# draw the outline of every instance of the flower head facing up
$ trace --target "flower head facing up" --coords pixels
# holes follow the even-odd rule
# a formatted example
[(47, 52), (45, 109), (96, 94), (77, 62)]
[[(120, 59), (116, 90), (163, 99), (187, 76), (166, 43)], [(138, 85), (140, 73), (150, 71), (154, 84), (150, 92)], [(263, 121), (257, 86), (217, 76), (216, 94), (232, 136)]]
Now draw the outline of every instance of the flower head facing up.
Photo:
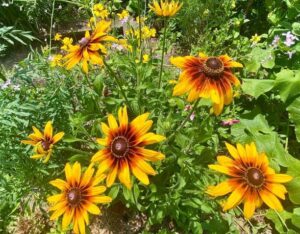
[(183, 4), (177, 1), (171, 0), (173, 1), (165, 1), (161, 0), (159, 3), (157, 0), (154, 0), (152, 4), (153, 5), (149, 4), (149, 8), (157, 15), (163, 17), (171, 17), (175, 15), (181, 8)]
[(269, 162), (267, 156), (263, 153), (258, 153), (255, 144), (253, 143), (243, 146), (239, 144), (235, 147), (227, 143), (225, 144), (232, 157), (222, 156), (217, 156), (218, 165), (209, 165), (209, 168), (225, 174), (231, 176), (232, 178), (215, 186), (209, 186), (207, 192), (210, 195), (215, 197), (224, 195), (231, 193), (228, 199), (223, 206), (224, 211), (234, 208), (242, 202), (244, 202), (244, 214), (245, 218), (250, 219), (253, 215), (256, 208), (260, 207), (265, 202), (269, 207), (278, 211), (282, 211), (283, 208), (278, 198), (285, 199), (286, 188), (280, 183), (285, 183), (292, 180), (291, 176), (284, 174), (275, 174), (275, 171), (269, 167)]
[(43, 162), (45, 163), (49, 161), (53, 148), (54, 144), (61, 140), (64, 135), (64, 132), (60, 132), (56, 134), (53, 137), (53, 129), (51, 121), (48, 121), (44, 129), (43, 133), (35, 127), (34, 126), (32, 127), (33, 131), (33, 133), (28, 136), (29, 140), (22, 140), (21, 142), (25, 144), (29, 144), (34, 146), (35, 155), (31, 156), (31, 158), (36, 159), (45, 158)]
[(112, 36), (108, 35), (108, 32), (110, 29), (111, 22), (107, 21), (98, 22), (94, 31), (91, 35), (89, 31), (86, 31), (85, 36), (80, 40), (78, 45), (72, 46), (68, 51), (69, 53), (63, 58), (67, 60), (65, 64), (66, 68), (70, 69), (80, 62), (82, 63), (82, 68), (85, 73), (88, 73), (88, 62), (91, 62), (93, 64), (103, 66), (103, 60), (102, 56), (107, 54), (107, 50), (103, 43), (108, 42), (118, 42), (118, 40)]
[(218, 115), (222, 112), (224, 105), (227, 105), (231, 103), (233, 98), (232, 85), (239, 86), (241, 82), (232, 74), (231, 68), (236, 67), (244, 67), (240, 63), (233, 61), (228, 55), (222, 55), (218, 57), (209, 57), (204, 54), (200, 53), (198, 57), (191, 56), (179, 57), (172, 57), (169, 62), (183, 70), (180, 75), (178, 83), (174, 88), (173, 95), (178, 96), (189, 92), (188, 101), (191, 102), (199, 98), (209, 98), (212, 100), (214, 113)]
[(96, 140), (99, 144), (104, 146), (104, 149), (98, 151), (92, 158), (92, 162), (99, 162), (98, 173), (102, 174), (104, 172), (108, 170), (108, 175), (106, 181), (107, 186), (110, 187), (114, 182), (117, 176), (122, 184), (124, 184), (129, 190), (132, 186), (130, 176), (131, 171), (135, 177), (145, 185), (149, 185), (149, 180), (148, 175), (155, 175), (156, 173), (147, 161), (158, 161), (164, 159), (165, 157), (162, 153), (151, 150), (145, 149), (144, 146), (164, 141), (165, 137), (160, 135), (155, 134), (147, 131), (151, 128), (153, 122), (151, 120), (147, 120), (149, 113), (142, 114), (129, 123), (128, 120), (127, 110), (125, 106), (124, 108), (120, 108), (118, 112), (119, 124), (113, 115), (108, 115), (108, 126), (104, 123), (101, 124), (102, 130), (106, 137)]
[(62, 229), (65, 231), (71, 222), (73, 225), (73, 231), (76, 233), (85, 233), (85, 225), (89, 225), (88, 212), (92, 214), (99, 215), (101, 212), (99, 208), (96, 204), (103, 203), (108, 203), (113, 200), (109, 197), (101, 194), (106, 191), (106, 186), (99, 186), (99, 183), (104, 180), (105, 176), (98, 174), (94, 175), (93, 163), (87, 168), (83, 174), (81, 172), (81, 165), (77, 161), (72, 167), (68, 162), (65, 167), (65, 171), (66, 181), (58, 179), (49, 182), (61, 191), (59, 194), (48, 197), (48, 201), (51, 205), (49, 210), (54, 212), (49, 219), (54, 220), (63, 215), (62, 222)]

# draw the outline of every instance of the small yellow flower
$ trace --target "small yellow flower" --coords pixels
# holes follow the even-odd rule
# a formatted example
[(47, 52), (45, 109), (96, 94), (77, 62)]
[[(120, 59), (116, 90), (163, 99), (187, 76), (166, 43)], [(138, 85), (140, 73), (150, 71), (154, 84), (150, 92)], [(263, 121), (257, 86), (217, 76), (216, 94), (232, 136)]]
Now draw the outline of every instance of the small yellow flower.
[(136, 17), (136, 21), (139, 25), (141, 19), (141, 24), (146, 23), (144, 22), (148, 19), (146, 17), (142, 17), (138, 16)]
[(165, 1), (161, 0), (160, 3), (156, 0), (154, 0), (152, 6), (150, 3), (149, 6), (150, 8), (156, 15), (164, 17), (171, 17), (175, 15), (181, 8), (183, 4), (182, 2), (181, 4), (177, 1), (173, 1), (175, 0), (169, 1)]
[(150, 60), (150, 58), (148, 54), (144, 54), (143, 57), (143, 63), (148, 63)]
[(135, 61), (136, 64), (140, 63), (140, 61), (141, 60), (137, 59)]
[(127, 18), (129, 16), (129, 12), (127, 10), (123, 10), (122, 12), (117, 14), (120, 20)]
[(24, 140), (20, 141), (24, 144), (28, 144), (34, 146), (35, 155), (31, 156), (31, 158), (35, 159), (39, 159), (45, 157), (44, 161), (43, 162), (45, 163), (49, 161), (51, 154), (52, 153), (54, 144), (61, 140), (64, 135), (64, 132), (60, 132), (56, 134), (53, 137), (53, 131), (52, 122), (48, 121), (44, 129), (44, 130), (43, 134), (40, 130), (33, 126), (32, 129), (33, 129), (33, 133), (28, 136), (29, 140)]
[(62, 41), (63, 45), (61, 48), (62, 50), (69, 51), (72, 47), (73, 39), (68, 37), (64, 37)]
[(56, 54), (58, 55), (54, 55), (51, 59), (50, 66), (53, 67), (59, 66), (63, 66), (62, 61), (63, 56), (60, 54)]
[(58, 33), (56, 33), (54, 37), (54, 41), (60, 41), (62, 39), (62, 35)]
[(95, 16), (100, 17), (102, 19), (106, 19), (109, 15), (109, 13), (107, 9), (105, 9), (105, 8), (100, 2), (99, 4), (95, 4), (93, 7), (93, 11)]
[(256, 43), (260, 42), (261, 38), (261, 36), (259, 36), (256, 34), (252, 36), (250, 40), (253, 44), (258, 44)]

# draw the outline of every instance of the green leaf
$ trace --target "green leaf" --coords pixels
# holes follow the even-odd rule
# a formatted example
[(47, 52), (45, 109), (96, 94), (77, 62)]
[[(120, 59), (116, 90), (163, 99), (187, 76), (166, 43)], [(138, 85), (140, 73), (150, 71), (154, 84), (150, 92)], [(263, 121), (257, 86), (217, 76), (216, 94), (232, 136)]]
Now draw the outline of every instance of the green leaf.
[(108, 196), (112, 198), (113, 201), (117, 196), (119, 192), (120, 188), (120, 186), (118, 185), (114, 185), (110, 190), (108, 194)]
[(290, 99), (294, 98), (299, 95), (300, 95), (300, 71), (295, 72), (291, 70), (283, 69), (278, 74), (277, 72), (276, 77), (274, 89), (279, 91), (280, 96), (283, 102), (287, 102)]
[(271, 209), (270, 208), (266, 214), (266, 218), (267, 218), (273, 222), (275, 226), (275, 229), (280, 233), (286, 233), (287, 231), (283, 224), (278, 215), (279, 214), (283, 221), (286, 222), (286, 220), (291, 219), (292, 215), (293, 214), (286, 211), (283, 211), (277, 214), (274, 210)]
[(300, 208), (295, 208), (293, 212), (292, 219), (291, 217), (292, 224), (299, 228), (300, 228)]
[(294, 22), (292, 25), (292, 32), (297, 35), (300, 36), (300, 23), (298, 22)]
[(299, 143), (300, 141), (300, 97), (297, 97), (287, 108), (287, 109), (289, 113), (289, 117), (291, 121), (295, 124), (295, 131), (296, 137)]
[(251, 79), (243, 79), (242, 90), (243, 88), (244, 93), (252, 96), (256, 98), (257, 98), (261, 95), (269, 91), (273, 88), (274, 82), (274, 80), (269, 80)]
[(291, 182), (286, 185), (288, 191), (289, 197), (290, 200), (295, 204), (300, 204), (300, 176), (296, 177), (291, 181)]
[(247, 119), (240, 119), (240, 123), (232, 126), (231, 131), (232, 136), (234, 136), (236, 142), (242, 143), (246, 143), (255, 142), (260, 152), (265, 152), (268, 156), (273, 162), (273, 166), (277, 166), (278, 170), (278, 163), (282, 166), (287, 167), (291, 164), (295, 162), (294, 158), (286, 152), (280, 141), (278, 134), (269, 127), (268, 123), (263, 115), (259, 114), (253, 118)]
[(77, 142), (89, 142), (83, 139), (77, 138), (73, 136), (69, 136), (71, 135), (67, 136), (64, 136), (63, 141), (64, 142), (70, 143)]

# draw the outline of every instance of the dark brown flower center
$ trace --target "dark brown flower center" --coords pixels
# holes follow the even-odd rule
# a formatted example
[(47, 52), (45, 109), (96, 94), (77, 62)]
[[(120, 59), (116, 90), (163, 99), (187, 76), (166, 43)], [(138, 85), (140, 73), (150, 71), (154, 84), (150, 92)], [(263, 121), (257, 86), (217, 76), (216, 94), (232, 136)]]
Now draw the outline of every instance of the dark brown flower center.
[(76, 205), (80, 204), (82, 196), (81, 191), (79, 188), (72, 188), (72, 190), (71, 188), (67, 194), (67, 198), (68, 202), (71, 206), (78, 206)]
[(264, 181), (264, 176), (262, 172), (259, 169), (255, 168), (252, 168), (248, 169), (245, 175), (246, 177), (246, 179), (249, 185), (253, 187), (261, 187), (263, 185)]
[(113, 139), (111, 146), (111, 151), (114, 156), (118, 158), (121, 158), (126, 156), (128, 152), (129, 148), (128, 140), (124, 137), (123, 136), (119, 136)]
[(43, 140), (41, 144), (44, 150), (47, 151), (50, 149), (51, 143), (47, 140), (44, 141)]
[(85, 47), (89, 42), (90, 40), (87, 38), (83, 37), (79, 42), (79, 43), (81, 47)]
[(224, 65), (222, 61), (219, 58), (215, 57), (210, 57), (204, 62), (203, 66), (203, 70), (206, 75), (212, 77), (212, 78), (216, 78), (220, 76), (223, 73), (224, 69)]

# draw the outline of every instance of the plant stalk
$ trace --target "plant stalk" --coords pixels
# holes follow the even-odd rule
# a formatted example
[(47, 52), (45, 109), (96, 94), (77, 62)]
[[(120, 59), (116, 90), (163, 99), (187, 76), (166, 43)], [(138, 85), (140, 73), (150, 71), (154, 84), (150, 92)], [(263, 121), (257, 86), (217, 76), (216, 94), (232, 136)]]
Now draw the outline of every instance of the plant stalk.
[(51, 25), (50, 26), (49, 38), (50, 36), (49, 40), (49, 44), (50, 54), (51, 56), (52, 44), (52, 34), (53, 20), (54, 16), (55, 4), (56, 0), (53, 0), (52, 5), (51, 17), (50, 22)]
[(161, 59), (161, 63), (159, 77), (159, 88), (161, 88), (161, 82), (163, 69), (164, 61), (165, 49), (166, 43), (166, 39), (167, 25), (167, 21), (168, 20), (164, 19), (164, 25), (163, 40), (162, 54)]
[(104, 64), (107, 69), (111, 75), (112, 75), (116, 82), (118, 87), (119, 87), (119, 89), (126, 103), (126, 104), (131, 111), (133, 111), (133, 109), (131, 107), (129, 100), (128, 100), (124, 90), (122, 87), (122, 86), (119, 81), (119, 79), (116, 74), (112, 69), (108, 63), (107, 65), (107, 63), (104, 59)]

